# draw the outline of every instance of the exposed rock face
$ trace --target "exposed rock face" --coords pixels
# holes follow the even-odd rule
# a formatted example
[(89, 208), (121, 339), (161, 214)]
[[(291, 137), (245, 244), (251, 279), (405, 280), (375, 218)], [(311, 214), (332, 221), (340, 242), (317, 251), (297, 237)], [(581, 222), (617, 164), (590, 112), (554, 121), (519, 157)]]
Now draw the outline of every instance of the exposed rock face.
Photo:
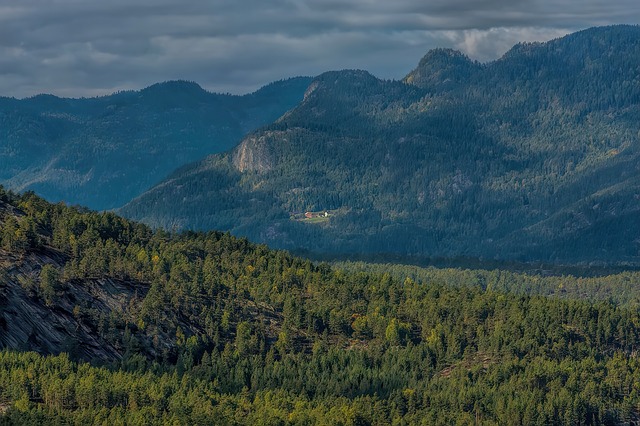
[(232, 159), (234, 167), (240, 172), (251, 171), (255, 171), (261, 173), (266, 172), (272, 169), (275, 163), (273, 144), (279, 142), (278, 139), (284, 137), (287, 133), (276, 131), (269, 131), (256, 136), (246, 137), (234, 152)]
[(112, 361), (122, 358), (123, 348), (115, 347), (109, 343), (94, 321), (89, 319), (86, 314), (89, 309), (107, 319), (110, 314), (126, 315), (130, 305), (138, 302), (146, 293), (146, 286), (108, 279), (72, 281), (62, 284), (65, 291), (57, 291), (53, 303), (47, 304), (37, 293), (40, 269), (47, 264), (59, 268), (64, 258), (60, 253), (49, 251), (37, 254), (31, 253), (22, 258), (0, 250), (0, 348), (36, 351), (45, 354), (64, 352), (69, 352), (78, 358), (103, 361)]
[[(40, 275), (45, 264), (61, 271), (68, 259), (64, 254), (49, 247), (19, 255), (0, 249), (0, 350), (5, 349), (37, 352), (43, 354), (56, 354), (67, 351), (73, 358), (94, 362), (105, 363), (121, 360), (127, 352), (140, 354), (151, 359), (174, 356), (176, 349), (175, 335), (160, 327), (145, 326), (136, 321), (150, 287), (147, 283), (104, 277), (100, 278), (60, 280), (54, 294), (47, 298), (43, 294)], [(201, 332), (195, 324), (178, 314), (175, 324), (190, 336)]]
[(316, 80), (309, 85), (309, 86), (304, 94), (304, 96), (303, 100), (307, 100), (312, 94), (319, 86), (319, 82)]

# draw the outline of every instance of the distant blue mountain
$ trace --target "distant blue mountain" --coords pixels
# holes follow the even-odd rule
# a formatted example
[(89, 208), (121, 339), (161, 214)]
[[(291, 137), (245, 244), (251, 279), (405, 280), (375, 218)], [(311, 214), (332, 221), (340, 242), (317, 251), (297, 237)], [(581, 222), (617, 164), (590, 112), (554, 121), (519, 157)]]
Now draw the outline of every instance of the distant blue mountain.
[(0, 98), (0, 184), (17, 191), (32, 190), (49, 200), (80, 204), (96, 209), (110, 209), (121, 206), (158, 182), (173, 170), (208, 155), (233, 148), (245, 134), (275, 120), (300, 101), (311, 78), (294, 78), (273, 83), (251, 94), (238, 96), (209, 93), (193, 82), (173, 81), (153, 85), (143, 90), (121, 92), (108, 96), (86, 99), (66, 99), (48, 95), (40, 95), (25, 99)]

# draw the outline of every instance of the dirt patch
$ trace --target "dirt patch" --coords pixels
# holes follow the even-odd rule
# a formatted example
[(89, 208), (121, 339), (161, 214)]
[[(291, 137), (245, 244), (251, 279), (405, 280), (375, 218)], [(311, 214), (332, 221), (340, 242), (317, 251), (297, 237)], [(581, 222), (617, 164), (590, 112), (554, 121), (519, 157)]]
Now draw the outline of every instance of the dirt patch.
[(489, 366), (496, 363), (497, 361), (494, 355), (483, 353), (478, 353), (470, 358), (465, 359), (453, 365), (447, 366), (437, 374), (442, 377), (447, 378), (452, 374), (454, 368), (460, 366), (470, 371), (475, 366), (481, 365), (484, 370), (488, 369)]

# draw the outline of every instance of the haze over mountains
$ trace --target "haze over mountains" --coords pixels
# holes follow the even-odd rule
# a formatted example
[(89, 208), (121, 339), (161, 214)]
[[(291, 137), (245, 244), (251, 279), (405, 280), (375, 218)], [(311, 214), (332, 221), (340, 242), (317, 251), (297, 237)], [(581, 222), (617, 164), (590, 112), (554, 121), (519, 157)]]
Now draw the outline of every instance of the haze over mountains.
[[(121, 214), (159, 227), (227, 230), (276, 247), (334, 253), (395, 253), (407, 255), (459, 256), (564, 262), (639, 263), (640, 240), (640, 177), (639, 168), (640, 94), (640, 28), (632, 25), (588, 29), (550, 42), (517, 45), (497, 61), (481, 65), (454, 51), (439, 49), (429, 52), (403, 81), (381, 81), (365, 71), (331, 71), (314, 79), (300, 104), (271, 125), (249, 135), (232, 152), (216, 155), (183, 169), (124, 207)], [(294, 214), (319, 211), (323, 217), (308, 221)]]
[(310, 78), (295, 78), (270, 84), (251, 94), (240, 96), (208, 93), (195, 83), (183, 81), (160, 83), (139, 91), (129, 91), (103, 97), (84, 99), (66, 99), (44, 94), (26, 99), (0, 98), (0, 183), (17, 191), (32, 190), (52, 201), (64, 201), (100, 210), (119, 207), (158, 182), (175, 169), (210, 154), (231, 149), (248, 132), (273, 121), (299, 102), (309, 82)]

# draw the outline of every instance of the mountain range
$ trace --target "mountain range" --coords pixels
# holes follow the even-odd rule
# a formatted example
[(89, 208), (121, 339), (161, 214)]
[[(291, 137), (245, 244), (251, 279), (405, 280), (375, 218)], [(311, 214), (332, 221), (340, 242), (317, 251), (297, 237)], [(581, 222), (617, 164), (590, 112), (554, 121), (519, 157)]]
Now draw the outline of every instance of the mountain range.
[(254, 93), (242, 96), (209, 93), (193, 82), (175, 81), (160, 83), (138, 91), (127, 91), (97, 98), (67, 99), (45, 94), (25, 99), (0, 98), (0, 183), (17, 191), (32, 190), (52, 201), (63, 201), (99, 210), (118, 208), (160, 181), (177, 168), (213, 153), (225, 151), (235, 146), (246, 133), (271, 122), (298, 103), (309, 83), (310, 78), (295, 78), (269, 84)]
[[(480, 64), (453, 50), (434, 49), (401, 81), (381, 80), (362, 70), (346, 70), (279, 82), (244, 97), (210, 94), (191, 82), (171, 82), (103, 98), (71, 100), (45, 96), (22, 100), (0, 99), (2, 174), (20, 193), (0, 187), (0, 425), (118, 424), (277, 425), (505, 424), (612, 425), (640, 423), (640, 272), (631, 270), (640, 264), (640, 26), (593, 28), (545, 43), (519, 44), (495, 62)], [(88, 200), (89, 206), (117, 206), (144, 190), (140, 178), (149, 183), (180, 162), (181, 167), (118, 211), (152, 226), (108, 212), (44, 200), (33, 192), (46, 192), (54, 200)], [(358, 255), (396, 264), (351, 262), (320, 263), (230, 234), (315, 256)], [(482, 265), (486, 269), (424, 268), (402, 264), (403, 260), (439, 256), (445, 265)], [(229, 149), (184, 166), (197, 151)], [(495, 268), (511, 264), (525, 273)]]
[(640, 67), (640, 26), (613, 26), (588, 29), (546, 43), (519, 43), (497, 61), (481, 64), (452, 49), (432, 49), (402, 81), (381, 80), (362, 70), (324, 72), (312, 81), (300, 103), (273, 123), (249, 134), (232, 150), (182, 168), (120, 210), (123, 215), (155, 226), (176, 229), (220, 229), (277, 247), (317, 253), (390, 253), (410, 256), (471, 257), (567, 263), (640, 263)]

